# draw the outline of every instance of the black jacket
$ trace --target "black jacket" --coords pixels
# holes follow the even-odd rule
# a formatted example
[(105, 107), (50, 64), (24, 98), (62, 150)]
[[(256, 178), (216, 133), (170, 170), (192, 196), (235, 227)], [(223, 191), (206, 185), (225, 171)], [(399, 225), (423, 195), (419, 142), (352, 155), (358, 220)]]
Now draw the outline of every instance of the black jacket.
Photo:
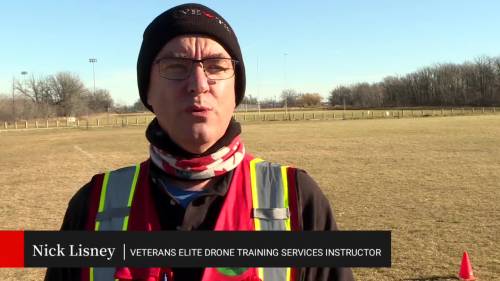
[[(162, 230), (212, 230), (214, 227), (232, 176), (231, 172), (219, 178), (217, 182), (204, 195), (193, 200), (185, 209), (156, 183), (159, 176), (165, 176), (155, 165), (151, 165), (150, 180), (151, 188), (160, 220)], [(297, 187), (298, 207), (300, 224), (305, 231), (316, 230), (338, 230), (328, 201), (314, 180), (304, 171), (298, 169), (297, 178)], [(76, 193), (70, 201), (65, 215), (61, 230), (84, 230), (85, 228), (88, 210), (90, 193), (93, 183), (89, 182)], [(352, 272), (349, 268), (300, 268), (299, 273), (300, 281), (349, 281), (354, 280)], [(45, 280), (56, 281), (80, 280), (80, 268), (49, 268), (46, 273)], [(173, 268), (175, 281), (186, 281), (201, 280), (203, 268)], [(168, 219), (164, 214), (168, 214)]]

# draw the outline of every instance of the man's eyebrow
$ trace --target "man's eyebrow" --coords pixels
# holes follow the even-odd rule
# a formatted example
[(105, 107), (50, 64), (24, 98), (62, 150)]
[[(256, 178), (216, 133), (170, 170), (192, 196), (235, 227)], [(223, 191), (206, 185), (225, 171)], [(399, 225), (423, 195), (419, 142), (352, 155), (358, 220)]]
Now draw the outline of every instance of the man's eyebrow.
[[(183, 52), (178, 52), (168, 51), (164, 53), (158, 58), (189, 58), (188, 54)], [(205, 59), (208, 58), (227, 58), (227, 55), (222, 54), (224, 53), (218, 52), (220, 53), (212, 53), (202, 57)]]
[(178, 52), (168, 51), (164, 53), (159, 57), (162, 58), (169, 58), (167, 57), (176, 58), (188, 58), (187, 53), (182, 52)]
[(203, 57), (205, 58), (226, 58), (226, 56), (222, 53), (214, 53), (210, 54), (206, 56)]

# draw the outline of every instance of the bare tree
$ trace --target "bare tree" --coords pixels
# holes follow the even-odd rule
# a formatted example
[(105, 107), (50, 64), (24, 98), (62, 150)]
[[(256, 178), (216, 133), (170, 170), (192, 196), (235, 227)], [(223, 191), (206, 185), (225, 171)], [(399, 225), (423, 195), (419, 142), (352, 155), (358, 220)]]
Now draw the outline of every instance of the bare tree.
[(320, 93), (304, 93), (306, 94), (301, 94), (298, 99), (297, 102), (298, 105), (304, 107), (312, 107), (321, 105), (321, 101), (322, 99), (321, 95), (318, 94)]
[(32, 112), (34, 112), (33, 117), (47, 117), (53, 113), (51, 109), (51, 105), (53, 104), (53, 99), (54, 93), (49, 82), (51, 78), (47, 77), (36, 77), (32, 74), (27, 80), (23, 81), (16, 81), (15, 88), (16, 92), (28, 98), (33, 104)]
[(50, 83), (54, 96), (54, 102), (58, 107), (58, 115), (67, 116), (80, 115), (89, 110), (85, 101), (85, 94), (88, 92), (81, 81), (78, 76), (67, 72), (60, 72), (50, 78)]
[(297, 102), (299, 95), (294, 89), (286, 89), (282, 91), (281, 96), (281, 101), (284, 106), (292, 107), (297, 106)]
[(91, 111), (96, 112), (108, 112), (113, 106), (113, 100), (108, 90), (102, 89), (98, 89), (93, 93), (87, 91), (84, 95), (86, 98), (88, 102), (88, 106)]

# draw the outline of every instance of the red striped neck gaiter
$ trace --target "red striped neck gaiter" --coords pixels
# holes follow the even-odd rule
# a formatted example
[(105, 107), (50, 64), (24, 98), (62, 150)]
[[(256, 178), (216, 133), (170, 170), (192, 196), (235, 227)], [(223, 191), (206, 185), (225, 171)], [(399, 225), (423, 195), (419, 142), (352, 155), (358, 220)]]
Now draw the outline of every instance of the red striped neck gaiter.
[(152, 144), (150, 146), (150, 155), (152, 162), (166, 173), (172, 176), (179, 178), (191, 180), (198, 180), (207, 179), (224, 174), (232, 170), (240, 164), (244, 157), (245, 153), (244, 145), (239, 136), (236, 136), (227, 146), (223, 146), (213, 153), (205, 156), (186, 158), (175, 156), (168, 152), (157, 147)]

